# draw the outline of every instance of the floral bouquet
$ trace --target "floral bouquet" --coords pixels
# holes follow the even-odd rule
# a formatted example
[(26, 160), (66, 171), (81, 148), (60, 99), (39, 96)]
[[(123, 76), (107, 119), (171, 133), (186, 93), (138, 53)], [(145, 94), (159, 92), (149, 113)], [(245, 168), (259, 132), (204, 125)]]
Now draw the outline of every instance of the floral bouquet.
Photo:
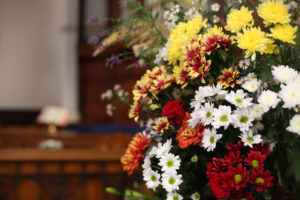
[[(270, 199), (300, 199), (300, 63), (299, 2), (291, 1), (271, 0), (259, 2), (246, 0), (214, 2), (191, 1), (175, 1), (174, 4), (162, 3), (159, 12), (153, 14), (153, 9), (148, 10), (137, 3), (129, 2), (135, 14), (131, 19), (124, 22), (120, 21), (116, 28), (111, 29), (109, 34), (119, 32), (119, 41), (133, 46), (133, 51), (119, 54), (118, 60), (127, 59), (138, 52), (138, 57), (148, 69), (133, 88), (133, 103), (129, 112), (129, 117), (146, 124), (146, 130), (142, 133), (136, 133), (121, 160), (121, 166), (130, 176), (141, 163), (143, 180), (149, 192), (130, 191), (124, 194), (107, 187), (108, 192), (126, 196), (130, 198), (179, 200), (186, 199), (226, 199), (239, 200)], [(164, 22), (170, 32), (166, 39), (161, 28), (156, 26), (162, 9)], [(100, 44), (101, 48), (106, 45)]]

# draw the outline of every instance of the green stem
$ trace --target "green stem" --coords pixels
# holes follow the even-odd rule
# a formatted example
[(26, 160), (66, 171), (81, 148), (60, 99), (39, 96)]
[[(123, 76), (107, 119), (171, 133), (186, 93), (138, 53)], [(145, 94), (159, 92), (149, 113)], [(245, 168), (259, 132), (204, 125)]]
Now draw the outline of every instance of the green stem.
[(156, 169), (161, 170), (161, 168), (153, 165), (151, 167), (155, 168)]

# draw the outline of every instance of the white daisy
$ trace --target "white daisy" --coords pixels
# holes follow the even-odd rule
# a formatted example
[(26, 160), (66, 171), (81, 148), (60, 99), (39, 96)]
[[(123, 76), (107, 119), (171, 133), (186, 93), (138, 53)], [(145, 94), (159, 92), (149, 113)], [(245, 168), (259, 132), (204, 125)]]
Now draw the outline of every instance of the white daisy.
[(250, 59), (243, 59), (245, 60), (240, 60), (239, 63), (239, 67), (244, 70), (247, 70), (250, 64)]
[(229, 106), (224, 106), (220, 105), (218, 109), (214, 108), (213, 115), (213, 120), (212, 125), (217, 129), (221, 127), (222, 126), (224, 126), (225, 131), (231, 123), (233, 122), (234, 115), (231, 115), (231, 107)]
[(198, 111), (200, 110), (195, 110), (194, 112), (190, 113), (191, 119), (188, 120), (189, 126), (189, 127), (193, 127), (193, 128), (198, 125), (201, 121), (200, 116), (199, 118), (199, 113)]
[(170, 150), (172, 147), (172, 139), (170, 139), (166, 141), (167, 142), (162, 145), (162, 143), (159, 143), (157, 149), (155, 153), (156, 153), (156, 157), (159, 158), (160, 158), (164, 155), (168, 154)]
[(248, 94), (243, 92), (245, 91), (241, 90), (237, 90), (237, 91), (235, 94), (234, 91), (232, 91), (228, 94), (225, 96), (225, 100), (226, 100), (232, 104), (240, 108), (244, 108), (248, 107), (252, 105), (251, 100), (252, 102), (252, 98), (246, 98), (244, 97)]
[(145, 156), (143, 166), (142, 164), (143, 171), (147, 171), (151, 170), (151, 162), (149, 154), (148, 156)]
[(194, 200), (200, 200), (200, 195), (197, 191), (191, 195), (191, 198)]
[(220, 21), (220, 17), (216, 16), (218, 15), (213, 15), (213, 23), (215, 23), (215, 24), (219, 22)]
[(256, 78), (252, 79), (246, 80), (244, 84), (242, 84), (242, 87), (246, 90), (250, 92), (254, 92), (258, 90), (259, 86), (259, 83), (257, 79)]
[(165, 25), (166, 23), (168, 30), (169, 28), (170, 33), (176, 26), (176, 25), (174, 21), (170, 21), (172, 22), (165, 22)]
[(300, 92), (299, 87), (300, 89), (300, 84), (297, 84), (293, 82), (291, 82), (286, 85), (281, 84), (281, 91), (279, 92), (279, 96), (283, 101), (284, 103), (283, 108), (290, 108), (288, 109), (295, 107), (300, 104)]
[(275, 142), (266, 138), (267, 137), (263, 137), (262, 140), (261, 144), (263, 145), (266, 144), (266, 146), (269, 146), (271, 151), (273, 151), (273, 149), (275, 146), (277, 142)]
[(180, 9), (180, 6), (177, 4), (175, 5), (171, 8), (172, 13), (176, 14), (179, 13)]
[(287, 126), (287, 130), (291, 132), (296, 133), (299, 135), (300, 135), (300, 115), (295, 115), (290, 121), (290, 123), (288, 127)]
[(178, 172), (174, 171), (170, 171), (172, 172), (162, 174), (162, 185), (164, 189), (166, 189), (167, 192), (171, 192), (175, 190), (179, 190), (179, 186), (183, 181), (181, 180), (182, 176), (182, 175), (176, 173)]
[(281, 65), (277, 67), (273, 66), (272, 65), (273, 70), (272, 68), (272, 74), (275, 78), (276, 79), (281, 82), (284, 83), (286, 83), (292, 80), (298, 75), (297, 71), (293, 69), (288, 67), (288, 66)]
[(163, 15), (164, 19), (165, 19), (169, 21), (171, 21), (173, 15), (172, 12), (171, 13), (168, 9), (167, 11), (165, 11)]
[(266, 82), (262, 82), (262, 80), (258, 80), (258, 86), (259, 84), (258, 93), (260, 93), (264, 90), (262, 89), (266, 89), (268, 87), (268, 83)]
[(182, 200), (183, 198), (181, 195), (175, 192), (171, 193), (168, 193), (167, 195), (167, 199), (165, 200)]
[(256, 124), (252, 127), (251, 128), (252, 132), (253, 130), (253, 134), (257, 134), (259, 129), (261, 132), (264, 128), (264, 125), (260, 122), (256, 122)]
[(199, 118), (204, 125), (207, 125), (212, 123), (213, 119), (214, 104), (208, 102), (203, 105), (205, 106), (201, 106), (201, 108), (197, 111)]
[(254, 135), (253, 136), (253, 131), (251, 129), (248, 131), (244, 132), (240, 135), (239, 136), (244, 143), (245, 146), (249, 146), (249, 147), (253, 148), (253, 144), (257, 144), (261, 142), (262, 141), (261, 137), (262, 136), (258, 134)]
[(151, 189), (155, 190), (155, 189), (160, 183), (160, 174), (155, 171), (149, 170), (151, 171), (145, 171), (147, 172), (143, 173), (143, 180), (146, 181), (147, 188), (151, 188)]
[(278, 99), (277, 97), (277, 93), (274, 92), (269, 90), (265, 90), (267, 91), (263, 91), (258, 98), (258, 102), (263, 109), (265, 113), (266, 112), (272, 107), (273, 108), (275, 108), (280, 101), (279, 97)]
[(198, 159), (197, 155), (194, 155), (191, 159), (192, 162), (197, 162), (198, 160)]
[(256, 78), (256, 74), (254, 73), (250, 73), (247, 75), (247, 79), (255, 79)]
[(105, 92), (106, 93), (101, 94), (101, 99), (103, 100), (107, 98), (109, 100), (112, 98), (113, 94), (112, 90), (110, 89)]
[(193, 7), (189, 10), (190, 12), (191, 19), (194, 19), (199, 13), (195, 7)]
[(173, 21), (175, 23), (179, 18), (177, 15), (173, 15), (171, 21)]
[(263, 108), (259, 105), (257, 104), (255, 104), (249, 109), (250, 111), (251, 116), (258, 120), (261, 120), (262, 119), (262, 115), (264, 114)]
[(254, 124), (251, 123), (255, 120), (254, 119), (251, 115), (250, 116), (249, 109), (245, 108), (236, 108), (238, 109), (234, 111), (233, 114), (236, 115), (233, 121), (233, 124), (235, 128), (239, 128), (241, 132), (247, 131), (250, 129), (248, 128)]
[(199, 109), (202, 103), (205, 102), (205, 92), (206, 92), (204, 87), (199, 87), (199, 89), (195, 91), (195, 100), (194, 98), (190, 104), (191, 107), (197, 109)]
[(179, 169), (181, 161), (178, 155), (176, 156), (173, 154), (169, 153), (167, 154), (162, 156), (159, 161), (158, 165), (162, 167), (162, 169), (161, 170), (165, 172), (175, 171)]
[(220, 8), (220, 5), (217, 3), (215, 3), (211, 5), (212, 12), (213, 11), (218, 12)]
[(288, 9), (296, 9), (298, 6), (296, 2), (294, 1), (292, 1), (287, 5)]
[(223, 100), (225, 99), (225, 95), (229, 92), (227, 90), (223, 90), (223, 86), (219, 84), (215, 84), (217, 85), (213, 85), (212, 87), (214, 94), (217, 94), (216, 99), (217, 100)]
[(213, 127), (212, 130), (208, 129), (205, 129), (203, 134), (204, 136), (202, 140), (202, 145), (209, 153), (209, 151), (213, 151), (216, 146), (217, 141), (222, 138), (222, 134), (216, 134), (216, 131)]

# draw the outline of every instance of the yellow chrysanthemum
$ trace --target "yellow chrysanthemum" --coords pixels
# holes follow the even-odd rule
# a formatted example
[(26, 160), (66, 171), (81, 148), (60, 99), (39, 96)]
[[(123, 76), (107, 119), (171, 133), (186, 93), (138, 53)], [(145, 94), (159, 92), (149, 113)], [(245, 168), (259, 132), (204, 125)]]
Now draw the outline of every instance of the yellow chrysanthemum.
[(156, 131), (160, 131), (158, 132), (164, 133), (165, 130), (168, 130), (169, 126), (168, 118), (166, 117), (162, 117), (162, 119), (155, 121), (156, 126), (155, 124), (153, 127), (153, 129)]
[(231, 11), (229, 15), (227, 17), (227, 24), (225, 27), (225, 29), (234, 33), (238, 32), (247, 26), (252, 27), (254, 24), (252, 13), (254, 11), (249, 11), (247, 7), (242, 6), (240, 10), (235, 9), (231, 9)]
[(202, 21), (202, 17), (201, 15), (197, 15), (194, 19), (189, 21), (186, 23), (179, 23), (176, 27), (171, 33), (169, 38), (168, 41), (170, 43), (168, 47), (168, 53), (166, 57), (167, 60), (171, 63), (175, 64), (177, 60), (180, 60), (183, 53), (183, 49), (185, 46), (195, 34), (199, 33), (199, 32), (206, 22), (207, 20)]
[(140, 79), (142, 80), (137, 81), (132, 92), (134, 96), (133, 99), (135, 101), (137, 101), (147, 96), (148, 93), (152, 85), (152, 80), (148, 77), (146, 76), (144, 76)]
[(141, 102), (137, 101), (135, 101), (131, 106), (129, 113), (129, 118), (134, 118), (135, 121), (137, 121), (142, 110), (142, 106)]
[(150, 107), (152, 110), (156, 110), (154, 109), (159, 108), (159, 105), (153, 103), (152, 98), (150, 101), (149, 99), (148, 105), (150, 105)]
[(295, 34), (297, 30), (297, 26), (293, 27), (289, 24), (285, 24), (283, 25), (277, 25), (273, 28), (270, 29), (270, 30), (272, 34), (270, 34), (274, 39), (278, 39), (284, 42), (290, 43), (293, 44), (297, 44), (292, 40), (296, 38), (296, 36)]
[(256, 58), (256, 52), (264, 53), (267, 50), (268, 46), (266, 45), (269, 45), (273, 43), (274, 42), (270, 39), (266, 37), (266, 33), (262, 31), (261, 31), (260, 27), (256, 28), (251, 27), (251, 28), (246, 29), (245, 27), (243, 30), (244, 33), (237, 33), (236, 40), (238, 44), (238, 48), (239, 47), (246, 50), (246, 53), (245, 58), (247, 58), (251, 56), (251, 59), (254, 61)]
[(175, 66), (173, 69), (173, 74), (174, 72), (173, 76), (176, 80), (176, 83), (182, 85), (182, 87), (181, 87), (183, 90), (191, 79), (190, 75), (189, 77), (189, 72), (190, 70), (182, 63), (181, 62), (180, 66)]
[(288, 13), (288, 9), (287, 5), (284, 5), (283, 1), (269, 0), (269, 1), (261, 3), (259, 6), (257, 11), (259, 16), (265, 20), (264, 23), (267, 26), (271, 25), (272, 23), (274, 24), (278, 23), (283, 24), (289, 23), (291, 21), (290, 18), (291, 14)]

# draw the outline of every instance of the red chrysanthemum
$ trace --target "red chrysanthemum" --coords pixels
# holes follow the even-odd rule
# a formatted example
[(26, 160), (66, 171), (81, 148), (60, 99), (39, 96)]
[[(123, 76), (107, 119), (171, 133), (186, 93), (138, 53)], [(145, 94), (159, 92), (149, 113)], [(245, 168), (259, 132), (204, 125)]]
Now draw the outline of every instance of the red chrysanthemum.
[(250, 172), (251, 171), (246, 171), (246, 167), (242, 167), (242, 165), (243, 164), (239, 163), (236, 168), (229, 166), (228, 169), (227, 173), (230, 175), (233, 180), (231, 186), (233, 189), (234, 187), (236, 191), (240, 190), (240, 188), (244, 188), (246, 186), (246, 182), (249, 181), (250, 177), (248, 176)]
[(237, 144), (232, 144), (232, 142), (230, 146), (226, 144), (224, 147), (230, 151), (237, 151), (243, 149), (245, 147), (243, 142), (240, 140), (239, 140)]
[(256, 170), (252, 170), (251, 174), (251, 178), (249, 182), (253, 184), (256, 184), (257, 186), (256, 190), (259, 192), (261, 192), (263, 188), (266, 191), (264, 192), (268, 192), (268, 190), (267, 188), (271, 187), (274, 185), (270, 182), (275, 178), (272, 176), (270, 176), (270, 174), (269, 170), (263, 171), (263, 169), (260, 169)]
[(252, 193), (251, 193), (246, 189), (244, 189), (238, 193), (237, 196), (232, 198), (232, 200), (254, 200), (257, 198), (253, 196)]
[(209, 178), (215, 174), (219, 174), (221, 171), (222, 167), (220, 162), (220, 158), (215, 158), (215, 156), (212, 160), (212, 162), (209, 162), (208, 166), (207, 164), (207, 169), (206, 173), (208, 179)]
[(176, 139), (179, 143), (180, 148), (184, 149), (190, 146), (190, 145), (194, 145), (198, 146), (199, 143), (201, 143), (203, 137), (204, 137), (203, 133), (206, 128), (208, 128), (201, 124), (199, 124), (193, 128), (194, 127), (189, 127), (189, 123), (187, 121), (192, 118), (188, 112), (186, 112), (186, 115), (183, 121), (182, 125), (178, 131), (177, 130), (177, 135)]
[(270, 146), (265, 145), (267, 144), (261, 145), (261, 143), (257, 143), (259, 144), (253, 144), (253, 148), (252, 148), (249, 150), (258, 151), (262, 153), (262, 154), (266, 154), (267, 155), (273, 151), (270, 150)]
[(123, 171), (127, 171), (128, 175), (131, 175), (136, 167), (139, 165), (139, 160), (143, 158), (145, 156), (141, 155), (148, 145), (148, 143), (152, 140), (147, 138), (148, 134), (142, 134), (136, 133), (132, 140), (128, 146), (125, 153), (121, 158), (121, 165), (123, 169)]
[(250, 150), (250, 153), (246, 154), (249, 156), (244, 159), (245, 164), (251, 166), (256, 169), (262, 168), (264, 165), (263, 161), (264, 162), (267, 156), (266, 154), (262, 154), (262, 153), (258, 151), (254, 151)]
[(222, 163), (222, 165), (224, 168), (235, 165), (236, 164), (240, 162), (241, 161), (242, 161), (241, 157), (241, 153), (242, 152), (238, 151), (234, 153), (232, 150), (230, 153), (229, 151), (229, 156), (227, 156), (225, 155), (223, 159), (220, 159)]

